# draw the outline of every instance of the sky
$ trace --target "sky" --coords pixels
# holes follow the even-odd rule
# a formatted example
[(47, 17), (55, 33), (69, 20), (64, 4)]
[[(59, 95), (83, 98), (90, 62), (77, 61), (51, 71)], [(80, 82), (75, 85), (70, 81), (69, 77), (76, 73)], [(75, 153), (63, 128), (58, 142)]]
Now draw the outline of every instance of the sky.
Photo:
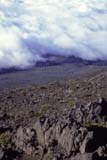
[(55, 54), (67, 56), (74, 56), (89, 60), (95, 60), (99, 59), (103, 60), (107, 60), (107, 0), (0, 0), (0, 68), (6, 68), (13, 67), (24, 68), (32, 66), (38, 61), (45, 61), (44, 56), (46, 54)]

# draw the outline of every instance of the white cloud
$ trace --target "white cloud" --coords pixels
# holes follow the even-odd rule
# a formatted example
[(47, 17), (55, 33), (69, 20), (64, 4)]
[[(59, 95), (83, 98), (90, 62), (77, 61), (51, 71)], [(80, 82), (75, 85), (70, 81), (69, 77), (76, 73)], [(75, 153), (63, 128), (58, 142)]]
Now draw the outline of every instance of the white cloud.
[(6, 50), (11, 49), (12, 50), (20, 48), (19, 47), (19, 40), (20, 40), (17, 33), (17, 29), (15, 27), (11, 27), (11, 29), (0, 27), (0, 47), (2, 50)]
[(81, 57), (85, 59), (107, 59), (107, 14), (107, 1), (105, 0), (97, 1), (99, 0), (61, 0), (63, 1), (57, 0), (1, 0), (0, 3), (0, 68), (5, 67), (9, 67), (13, 66), (18, 67), (25, 67), (33, 64), (37, 61), (42, 59), (42, 54), (49, 52), (55, 51), (55, 54), (62, 52), (62, 54), (69, 54)]

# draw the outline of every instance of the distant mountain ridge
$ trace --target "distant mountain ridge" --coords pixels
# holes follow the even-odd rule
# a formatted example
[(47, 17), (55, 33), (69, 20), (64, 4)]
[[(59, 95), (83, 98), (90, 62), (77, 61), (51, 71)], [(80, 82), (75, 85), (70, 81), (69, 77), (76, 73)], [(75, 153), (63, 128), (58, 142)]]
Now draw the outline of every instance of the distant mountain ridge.
[[(35, 65), (35, 67), (42, 67), (49, 66), (62, 65), (68, 63), (68, 64), (71, 63), (77, 65), (81, 65), (79, 64), (84, 65), (90, 65), (103, 66), (107, 66), (107, 60), (92, 60), (94, 61), (90, 60), (84, 60), (84, 59), (73, 56), (67, 56), (57, 55), (47, 54), (43, 57), (47, 60), (43, 61), (38, 61)], [(23, 70), (27, 70), (25, 69), (23, 69), (15, 67), (10, 67), (12, 68), (4, 68), (0, 69), (0, 74), (10, 73)]]
[(103, 66), (107, 65), (107, 60), (86, 60), (78, 57), (72, 56), (68, 56), (56, 55), (48, 54), (43, 57), (47, 59), (47, 60), (43, 62), (38, 62), (37, 61), (36, 66), (43, 66), (58, 65), (62, 65), (65, 63), (82, 64), (85, 65), (98, 65), (98, 66), (102, 65), (100, 66), (105, 65)]

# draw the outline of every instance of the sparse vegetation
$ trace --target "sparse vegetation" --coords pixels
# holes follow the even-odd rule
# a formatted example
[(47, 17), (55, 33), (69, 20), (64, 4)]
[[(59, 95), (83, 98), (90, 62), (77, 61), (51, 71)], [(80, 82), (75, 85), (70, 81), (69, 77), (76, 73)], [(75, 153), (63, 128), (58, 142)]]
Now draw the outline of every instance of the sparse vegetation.
[(11, 139), (10, 135), (6, 133), (2, 133), (1, 135), (0, 133), (0, 145), (8, 145), (10, 143)]
[(101, 122), (97, 123), (93, 122), (89, 122), (85, 124), (84, 125), (84, 126), (89, 127), (95, 127), (93, 126), (100, 127), (107, 128), (107, 122)]

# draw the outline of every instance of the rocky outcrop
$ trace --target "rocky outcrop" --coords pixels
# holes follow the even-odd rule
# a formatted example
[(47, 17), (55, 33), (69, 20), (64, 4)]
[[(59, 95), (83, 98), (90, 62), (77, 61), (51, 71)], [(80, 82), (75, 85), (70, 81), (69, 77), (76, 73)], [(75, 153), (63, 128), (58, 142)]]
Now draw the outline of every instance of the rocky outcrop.
[(44, 115), (40, 117), (33, 123), (26, 126), (14, 124), (10, 122), (10, 117), (6, 115), (4, 121), (2, 117), (0, 120), (0, 160), (5, 160), (7, 157), (7, 160), (17, 159), (25, 154), (28, 155), (36, 160), (92, 160), (106, 160), (107, 158), (107, 102), (102, 98), (98, 101), (93, 103), (91, 102), (86, 105), (87, 106), (77, 104), (73, 107), (71, 109), (68, 113), (59, 117), (55, 114), (51, 115)]

